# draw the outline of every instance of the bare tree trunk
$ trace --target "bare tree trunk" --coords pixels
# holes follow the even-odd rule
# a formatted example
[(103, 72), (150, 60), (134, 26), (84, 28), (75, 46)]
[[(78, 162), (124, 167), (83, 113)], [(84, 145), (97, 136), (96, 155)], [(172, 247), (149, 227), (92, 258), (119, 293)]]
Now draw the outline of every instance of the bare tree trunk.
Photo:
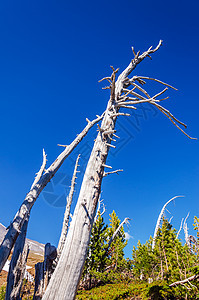
[(108, 245), (107, 250), (107, 252), (110, 247), (113, 241), (117, 235), (124, 224), (128, 224), (129, 222), (127, 221), (131, 219), (129, 218), (125, 218), (121, 224), (120, 222), (120, 224), (115, 231), (110, 239)]
[(154, 233), (152, 245), (152, 249), (154, 249), (155, 245), (155, 241), (157, 236), (158, 230), (160, 228), (160, 224), (164, 214), (164, 212), (168, 204), (175, 199), (179, 197), (184, 197), (182, 196), (176, 196), (172, 198), (165, 203), (159, 215), (156, 225)]
[(70, 214), (70, 210), (73, 198), (74, 191), (76, 182), (75, 181), (77, 177), (76, 176), (78, 171), (77, 170), (80, 157), (80, 155), (78, 155), (75, 166), (73, 176), (71, 182), (71, 186), (69, 194), (67, 198), (67, 203), (65, 211), (63, 223), (62, 230), (60, 238), (57, 249), (57, 263), (60, 256), (64, 246), (68, 229), (69, 223)]
[[(140, 56), (138, 52), (127, 68), (121, 74), (115, 83), (115, 75), (117, 71), (113, 70), (112, 77), (105, 78), (111, 83), (111, 94), (104, 117), (102, 121), (101, 127), (98, 125), (99, 132), (97, 137), (89, 160), (87, 166), (83, 180), (78, 200), (70, 227), (63, 250), (56, 269), (53, 274), (44, 296), (42, 300), (53, 299), (60, 299), (71, 300), (75, 298), (86, 257), (91, 232), (97, 205), (101, 190), (101, 185), (105, 167), (110, 167), (105, 165), (110, 146), (115, 148), (115, 146), (111, 145), (112, 135), (115, 135), (115, 124), (117, 116), (124, 113), (118, 113), (120, 107), (127, 107), (134, 110), (136, 107), (128, 105), (144, 102), (149, 102), (156, 106), (156, 97), (163, 93), (165, 90), (151, 98), (147, 99), (132, 91), (138, 86), (134, 81), (136, 80), (140, 81), (142, 77), (134, 76), (131, 80), (127, 77), (132, 71), (145, 57), (159, 49), (161, 41), (156, 49), (152, 50), (151, 47)], [(126, 89), (130, 84), (134, 85), (133, 90)], [(135, 98), (128, 97), (131, 93)], [(164, 109), (158, 105), (162, 112)], [(134, 99), (126, 103), (125, 101)], [(139, 89), (143, 89), (139, 85)], [(125, 94), (121, 96), (124, 91)]]
[(42, 299), (42, 298), (44, 291), (44, 262), (40, 262), (35, 265), (35, 284), (33, 300), (38, 300)]
[(22, 230), (20, 234), (17, 239), (10, 264), (7, 280), (6, 295), (5, 299), (7, 300), (16, 299), (20, 299), (20, 293), (22, 284), (26, 269), (26, 264), (29, 251), (29, 247), (28, 244), (25, 244), (28, 221), (29, 217), (25, 220), (25, 221), (23, 225)]
[(44, 261), (36, 264), (35, 267), (35, 284), (34, 295), (33, 299), (35, 300), (39, 300), (43, 298), (42, 297), (47, 287), (51, 276), (53, 272), (53, 263), (57, 256), (57, 251), (55, 246), (53, 246), (49, 243), (48, 242), (45, 246), (45, 248)]
[(13, 246), (20, 232), (24, 222), (27, 216), (30, 212), (36, 200), (42, 191), (61, 166), (64, 161), (80, 142), (83, 138), (88, 132), (92, 126), (98, 122), (102, 119), (103, 115), (98, 117), (92, 121), (87, 120), (88, 123), (81, 133), (77, 135), (77, 136), (71, 144), (65, 147), (65, 149), (56, 159), (45, 172), (46, 158), (45, 152), (43, 152), (43, 163), (39, 172), (36, 177), (30, 190), (22, 204), (13, 220), (8, 229), (9, 229), (7, 233), (4, 238), (0, 247), (0, 271), (1, 271), (7, 260), (9, 256)]
[(185, 236), (185, 240), (188, 247), (191, 253), (191, 245), (189, 236), (187, 223), (187, 219), (189, 215), (189, 213), (188, 213), (184, 221), (183, 227)]
[(179, 230), (178, 231), (176, 237), (177, 240), (178, 238), (182, 228), (184, 218), (182, 218)]

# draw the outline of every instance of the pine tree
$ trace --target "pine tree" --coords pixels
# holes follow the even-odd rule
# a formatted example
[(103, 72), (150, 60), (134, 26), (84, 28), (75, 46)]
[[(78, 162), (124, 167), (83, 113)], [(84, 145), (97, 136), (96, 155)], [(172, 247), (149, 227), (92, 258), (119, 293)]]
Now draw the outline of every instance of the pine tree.
[(182, 245), (181, 241), (176, 238), (176, 230), (172, 229), (172, 225), (163, 217), (162, 227), (158, 233), (156, 244), (154, 251), (159, 259), (160, 266), (159, 277), (162, 279), (166, 280), (171, 283), (178, 280), (182, 280), (192, 275), (192, 269), (196, 262), (196, 257), (190, 251), (187, 245)]
[(139, 241), (137, 246), (137, 250), (134, 246), (132, 255), (133, 259), (133, 274), (136, 279), (140, 279), (147, 280), (151, 277), (155, 281), (159, 280), (168, 282), (168, 284), (176, 281), (185, 279), (190, 276), (193, 275), (194, 269), (197, 263), (197, 259), (195, 255), (191, 253), (187, 245), (182, 245), (181, 241), (176, 238), (176, 230), (172, 229), (172, 225), (163, 217), (162, 226), (158, 231), (155, 247), (152, 252), (152, 237), (144, 245)]
[(139, 242), (138, 240), (137, 250), (135, 246), (133, 248), (132, 259), (133, 257), (133, 274), (136, 280), (137, 279), (143, 279), (154, 278), (154, 271), (156, 264), (156, 259), (154, 254), (152, 250), (152, 242), (153, 240), (151, 236), (148, 242), (147, 240), (145, 244), (141, 244), (140, 240)]
[[(125, 235), (123, 227), (122, 227), (120, 231), (116, 237), (115, 238), (110, 247), (110, 249), (108, 249), (109, 261), (109, 265), (113, 265), (115, 270), (122, 270), (126, 265), (126, 261), (124, 258), (124, 249), (127, 244), (127, 242), (125, 239)], [(120, 223), (120, 221), (116, 214), (114, 210), (113, 211), (111, 215), (110, 213), (110, 225), (108, 228), (108, 232), (109, 240), (118, 227)]]
[(84, 280), (87, 284), (87, 288), (89, 289), (91, 288), (92, 278), (95, 278), (96, 272), (101, 273), (99, 272), (103, 272), (106, 266), (107, 260), (106, 248), (107, 246), (107, 224), (106, 226), (103, 220), (103, 218), (99, 211), (98, 216), (98, 217), (96, 221), (93, 226), (91, 236), (90, 243), (89, 245), (87, 258), (85, 264), (83, 275)]

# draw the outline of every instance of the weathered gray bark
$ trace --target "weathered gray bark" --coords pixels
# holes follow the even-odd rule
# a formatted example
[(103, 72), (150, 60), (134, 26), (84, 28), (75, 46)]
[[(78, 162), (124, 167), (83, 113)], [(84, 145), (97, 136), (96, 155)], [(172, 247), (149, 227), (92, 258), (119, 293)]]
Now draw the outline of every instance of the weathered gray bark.
[(30, 212), (36, 200), (44, 188), (51, 179), (62, 165), (64, 161), (80, 142), (83, 138), (88, 132), (92, 126), (98, 122), (102, 119), (103, 115), (101, 116), (97, 116), (96, 120), (90, 121), (87, 119), (88, 124), (81, 133), (77, 135), (77, 136), (71, 144), (65, 147), (65, 149), (56, 159), (45, 172), (46, 156), (44, 151), (43, 154), (43, 163), (40, 170), (35, 179), (31, 188), (13, 220), (8, 229), (8, 231), (0, 247), (0, 271), (1, 271), (7, 260), (9, 256), (13, 246), (20, 232), (24, 222), (27, 216)]
[(191, 252), (191, 245), (189, 237), (188, 228), (187, 224), (187, 220), (189, 216), (189, 213), (188, 213), (184, 221), (183, 227), (185, 236), (185, 239), (186, 243), (190, 250)]
[(185, 219), (182, 218), (179, 230), (178, 231), (176, 237), (178, 239), (180, 233), (182, 228), (183, 220)]
[(40, 262), (35, 265), (35, 284), (33, 300), (38, 300), (42, 299), (42, 298), (44, 291), (44, 262)]
[(51, 276), (53, 272), (53, 263), (57, 256), (57, 251), (55, 246), (53, 246), (49, 243), (48, 242), (45, 246), (45, 248), (44, 261), (36, 264), (35, 267), (35, 286), (33, 300), (41, 300), (44, 293), (49, 282)]
[(75, 187), (76, 182), (75, 181), (77, 177), (78, 167), (79, 159), (80, 159), (80, 155), (78, 155), (75, 165), (73, 176), (71, 182), (71, 186), (69, 194), (67, 198), (67, 202), (65, 211), (63, 223), (62, 230), (60, 238), (57, 249), (57, 262), (59, 258), (63, 249), (65, 242), (68, 230), (70, 215), (70, 210), (73, 198)]
[(29, 251), (29, 247), (27, 243), (25, 246), (26, 235), (28, 223), (28, 218), (27, 218), (24, 223), (20, 234), (17, 239), (10, 264), (9, 270), (7, 278), (6, 296), (5, 299), (7, 300), (16, 299), (20, 299), (20, 293), (26, 269), (26, 264)]
[[(119, 112), (120, 107), (136, 108), (131, 105), (143, 102), (148, 102), (156, 106), (158, 101), (156, 97), (162, 94), (165, 90), (151, 98), (145, 90), (144, 94), (148, 99), (133, 91), (137, 88), (136, 80), (140, 83), (144, 83), (141, 77), (135, 76), (131, 79), (127, 78), (130, 74), (141, 61), (152, 53), (159, 49), (161, 41), (156, 49), (152, 50), (152, 47), (142, 54), (137, 53), (127, 68), (123, 71), (115, 83), (115, 75), (116, 71), (114, 71), (111, 77), (106, 78), (111, 84), (111, 94), (104, 117), (100, 128), (98, 125), (99, 131), (85, 172), (78, 200), (70, 227), (63, 250), (56, 269), (53, 274), (44, 296), (42, 300), (53, 299), (60, 299), (71, 300), (75, 298), (86, 257), (91, 232), (96, 210), (97, 203), (101, 192), (101, 185), (105, 167), (110, 167), (105, 165), (110, 146), (115, 148), (115, 146), (111, 145), (112, 135), (115, 135), (115, 124), (117, 116), (125, 114)], [(158, 105), (158, 108), (174, 123), (173, 118), (178, 122), (176, 118), (171, 116), (170, 112), (165, 110), (162, 106)], [(135, 87), (131, 90), (125, 89), (132, 84)], [(130, 93), (135, 98), (130, 98)], [(138, 89), (143, 91), (140, 85)], [(128, 100), (133, 100), (129, 102), (124, 102)]]
[(154, 249), (155, 245), (156, 237), (157, 237), (158, 229), (160, 228), (160, 224), (164, 214), (166, 208), (169, 203), (175, 199), (179, 197), (185, 197), (183, 196), (176, 196), (172, 198), (166, 202), (161, 211), (158, 218), (155, 229), (153, 239), (152, 245), (152, 249)]

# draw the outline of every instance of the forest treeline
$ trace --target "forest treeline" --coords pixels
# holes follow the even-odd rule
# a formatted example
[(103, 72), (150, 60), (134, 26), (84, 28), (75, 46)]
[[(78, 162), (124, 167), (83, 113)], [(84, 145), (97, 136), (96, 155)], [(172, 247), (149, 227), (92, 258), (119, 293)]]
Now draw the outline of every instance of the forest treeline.
[[(193, 225), (196, 233), (194, 237), (190, 236), (190, 242), (184, 244), (182, 240), (178, 238), (179, 233), (169, 222), (164, 216), (163, 218), (155, 240), (155, 246), (153, 249), (153, 239), (151, 236), (144, 244), (138, 241), (137, 246), (133, 246), (131, 258), (125, 258), (124, 251), (128, 241), (125, 237), (125, 233), (123, 225), (110, 245), (111, 238), (121, 223), (114, 210), (110, 215), (109, 224), (106, 225), (103, 217), (99, 211), (93, 226), (85, 265), (79, 287), (77, 298), (82, 300), (91, 299), (107, 299), (199, 299), (199, 218), (195, 217)], [(23, 299), (32, 299), (33, 288), (25, 293)], [(1, 289), (0, 300), (5, 300), (5, 288)], [(23, 285), (27, 285), (25, 279)]]
[[(164, 216), (162, 223), (157, 235), (154, 250), (152, 246), (153, 238), (151, 237), (143, 245), (139, 240), (136, 247), (134, 246), (132, 250), (132, 257), (127, 259), (124, 256), (124, 249), (127, 244), (125, 237), (124, 229), (122, 228), (108, 250), (108, 242), (114, 231), (118, 226), (120, 222), (114, 210), (110, 216), (110, 224), (106, 225), (102, 217), (99, 212), (98, 218), (93, 227), (88, 253), (80, 285), (81, 290), (78, 294), (78, 299), (133, 299), (132, 296), (139, 296), (139, 299), (199, 299), (199, 284), (198, 280), (199, 268), (198, 262), (199, 254), (199, 218), (195, 217), (193, 226), (196, 232), (195, 244), (191, 238), (189, 245), (178, 238), (178, 233)], [(84, 291), (82, 290), (91, 290), (92, 291)]]

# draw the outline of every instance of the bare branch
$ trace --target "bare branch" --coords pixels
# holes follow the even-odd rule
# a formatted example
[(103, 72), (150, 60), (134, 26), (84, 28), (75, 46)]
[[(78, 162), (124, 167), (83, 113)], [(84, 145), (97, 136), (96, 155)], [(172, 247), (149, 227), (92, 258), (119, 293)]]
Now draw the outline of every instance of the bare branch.
[(105, 80), (106, 80), (110, 83), (112, 83), (111, 78), (112, 77), (105, 77), (98, 81), (99, 83)]
[(147, 92), (141, 87), (135, 83), (130, 81), (133, 86), (136, 86), (134, 87), (138, 89), (145, 94), (148, 98), (151, 98)]
[(106, 168), (112, 169), (112, 167), (107, 165), (103, 164), (103, 167)]
[(171, 112), (160, 105), (156, 103), (153, 103), (159, 110), (163, 112), (164, 111), (168, 116), (166, 117), (170, 117), (169, 116), (178, 123), (185, 127), (186, 129), (187, 127), (187, 125), (180, 121), (170, 113)]
[(103, 90), (110, 89), (111, 89), (111, 86), (107, 86), (102, 88)]
[(137, 108), (133, 106), (121, 105), (118, 107), (124, 108), (133, 109), (137, 109)]
[(119, 139), (120, 137), (115, 134), (113, 134), (113, 136)]
[(62, 147), (66, 147), (65, 148), (69, 146), (67, 145), (58, 144), (58, 146)]
[(189, 281), (191, 281), (195, 280), (199, 278), (199, 274), (196, 274), (188, 278), (181, 281), (177, 281), (169, 285), (171, 287), (178, 285), (184, 285), (185, 283), (189, 283)]
[(144, 100), (146, 99), (141, 95), (135, 92), (134, 93), (134, 89), (130, 90), (126, 89), (124, 89), (124, 92), (126, 92), (125, 96), (129, 95), (130, 94), (131, 94), (139, 99)]
[[(158, 107), (157, 108), (167, 117), (168, 117), (171, 122), (185, 135), (190, 139), (195, 140), (197, 140), (197, 138), (194, 138), (190, 136), (182, 129), (173, 121), (172, 117), (169, 116), (171, 115), (169, 115), (162, 109)], [(152, 103), (156, 106), (157, 106), (157, 103)]]
[(114, 171), (108, 172), (104, 172), (103, 178), (104, 177), (105, 177), (111, 174), (117, 173), (115, 174), (119, 175), (118, 172), (122, 172), (124, 170), (121, 169), (119, 169)]
[(136, 76), (140, 79), (143, 79), (152, 80), (162, 84), (171, 88), (177, 91), (178, 89), (168, 84), (163, 82), (163, 81), (156, 79), (144, 76)]
[(116, 146), (109, 143), (106, 143), (107, 146), (112, 148), (116, 148)]
[(112, 118), (119, 116), (132, 116), (130, 114), (126, 113), (114, 113), (116, 114), (112, 114), (111, 117)]
[(153, 97), (154, 99), (161, 95), (168, 90), (167, 86), (165, 89), (158, 93), (154, 96)]

